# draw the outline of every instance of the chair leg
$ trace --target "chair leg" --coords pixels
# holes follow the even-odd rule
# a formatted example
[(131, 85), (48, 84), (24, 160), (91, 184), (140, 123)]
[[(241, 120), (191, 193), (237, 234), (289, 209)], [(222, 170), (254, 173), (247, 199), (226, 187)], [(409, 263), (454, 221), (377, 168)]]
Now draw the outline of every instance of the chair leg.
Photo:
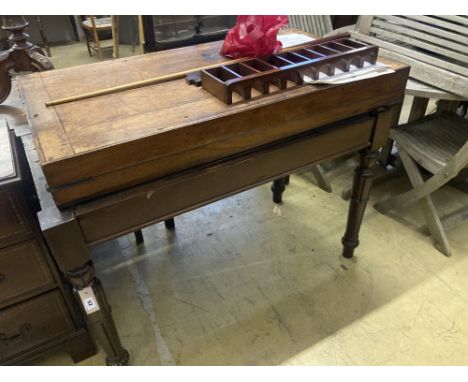
[(426, 113), (429, 100), (429, 98), (424, 97), (420, 97), (414, 96), (409, 116), (408, 117), (408, 122), (410, 122), (415, 121), (424, 117)]
[(330, 193), (332, 192), (332, 187), (329, 181), (326, 176), (325, 172), (323, 168), (319, 163), (318, 165), (316, 165), (312, 166), (311, 170), (316, 180), (319, 187), (323, 190)]
[(119, 16), (115, 15), (111, 16), (112, 29), (113, 49), (113, 58), (118, 60), (119, 56)]
[(85, 41), (90, 58), (91, 56), (92, 58), (92, 51), (91, 51), (89, 38), (87, 34), (87, 32), (84, 33), (85, 37)]
[[(423, 209), (429, 230), (433, 238), (435, 247), (441, 252), (447, 256), (451, 256), (451, 248), (439, 217), (432, 199), (429, 194), (418, 202)], [(424, 182), (424, 181), (415, 162), (411, 158), (404, 150), (399, 150), (400, 157), (413, 187), (421, 186)]]
[(138, 21), (138, 30), (139, 38), (140, 54), (144, 54), (145, 53), (144, 44), (145, 43), (144, 39), (144, 35), (143, 20), (141, 15), (139, 15), (138, 17), (137, 15)]
[(98, 53), (100, 60), (103, 60), (102, 51), (100, 45), (100, 43), (98, 33), (96, 28), (93, 28), (93, 38), (95, 47), (98, 52)]
[(451, 248), (449, 243), (441, 221), (438, 215), (431, 197), (429, 196), (425, 198), (419, 203), (423, 206), (429, 230), (431, 233), (434, 242), (434, 246), (441, 252), (448, 257), (452, 256), (451, 255)]
[[(410, 190), (406, 192), (374, 204), (374, 208), (383, 213), (389, 210), (406, 207), (424, 198), (437, 190), (456, 176), (461, 169), (468, 165), (468, 150), (464, 150), (462, 148), (450, 161), (444, 168), (435, 174), (429, 179)], [(400, 158), (408, 154), (399, 148)], [(466, 144), (468, 149), (468, 141)]]
[[(428, 228), (434, 241), (434, 246), (441, 252), (447, 256), (451, 256), (451, 248), (439, 217), (430, 194), (428, 194), (418, 200), (419, 203), (424, 212)], [(416, 164), (406, 152), (399, 147), (399, 155), (413, 188), (413, 189), (421, 186), (424, 184), (424, 180)], [(384, 213), (398, 206), (395, 202), (395, 200), (400, 201), (402, 206), (409, 204), (405, 200), (405, 195), (412, 192), (410, 191), (405, 193), (384, 201), (375, 204), (374, 207), (381, 212)]]

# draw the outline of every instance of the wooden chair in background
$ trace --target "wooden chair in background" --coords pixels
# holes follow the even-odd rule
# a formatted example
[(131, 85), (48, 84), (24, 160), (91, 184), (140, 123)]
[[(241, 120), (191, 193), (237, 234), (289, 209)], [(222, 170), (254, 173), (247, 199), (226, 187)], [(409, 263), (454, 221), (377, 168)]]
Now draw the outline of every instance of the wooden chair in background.
[[(424, 118), (413, 121), (392, 130), (390, 134), (398, 149), (399, 155), (413, 188), (409, 191), (381, 202), (376, 203), (374, 207), (382, 213), (395, 209), (402, 209), (416, 202), (420, 203), (424, 211), (428, 227), (437, 249), (447, 256), (451, 256), (451, 248), (445, 231), (453, 227), (459, 222), (468, 218), (468, 211), (467, 207), (451, 215), (442, 221), (436, 211), (431, 194), (457, 176), (468, 164), (468, 121), (452, 112), (445, 111), (425, 116)], [(428, 180), (424, 181), (422, 174), (418, 169), (418, 165), (433, 174)]]
[(443, 15), (431, 16), (401, 15), (397, 16), (389, 15), (370, 15), (368, 16), (360, 16), (352, 35), (353, 37), (380, 46), (379, 55), (411, 65), (411, 78), (465, 98), (468, 93), (468, 16), (447, 16)]
[(288, 15), (289, 24), (288, 22), (288, 28), (294, 28), (302, 30), (316, 36), (323, 36), (331, 32), (333, 28), (330, 16), (326, 15)]
[[(468, 70), (466, 66), (468, 62), (468, 48), (464, 42), (468, 37), (468, 16), (417, 16), (367, 15), (359, 17), (356, 25), (344, 27), (334, 31), (330, 34), (350, 31), (353, 37), (379, 46), (379, 56), (386, 57), (411, 65), (410, 79), (407, 84), (405, 94), (413, 97), (411, 109), (408, 122), (413, 122), (425, 116), (430, 98), (437, 99), (437, 111), (449, 110), (455, 112), (461, 103), (468, 99)], [(386, 180), (393, 173), (386, 170), (387, 166), (395, 162), (392, 154), (393, 142), (391, 138), (386, 145), (382, 148), (379, 161), (384, 169), (375, 176), (374, 183), (380, 183)], [(342, 197), (347, 200), (350, 196), (350, 187), (343, 190)], [(395, 171), (400, 170), (398, 165)], [(378, 173), (380, 168), (375, 168)]]
[[(114, 56), (116, 55), (115, 48), (115, 41), (118, 41), (118, 35), (114, 35), (116, 28), (113, 27), (113, 20), (111, 16), (82, 16), (81, 26), (84, 32), (85, 40), (89, 55), (92, 57), (92, 50), (97, 51), (100, 59), (103, 60), (102, 49), (112, 47), (114, 50)], [(102, 37), (104, 34), (111, 35), (112, 42), (112, 46), (102, 46), (101, 42), (103, 39)], [(118, 58), (118, 51), (117, 56)]]

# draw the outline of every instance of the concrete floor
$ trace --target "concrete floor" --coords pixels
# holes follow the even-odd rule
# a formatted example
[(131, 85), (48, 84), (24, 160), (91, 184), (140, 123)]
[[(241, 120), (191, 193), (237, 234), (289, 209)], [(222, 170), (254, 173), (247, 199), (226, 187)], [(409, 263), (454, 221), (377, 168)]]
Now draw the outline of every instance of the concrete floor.
[[(132, 365), (468, 365), (468, 239), (468, 224), (463, 224), (448, 233), (453, 250), (452, 258), (445, 257), (432, 246), (431, 239), (424, 232), (424, 218), (417, 205), (391, 217), (380, 214), (371, 205), (377, 201), (410, 188), (406, 176), (398, 176), (374, 187), (361, 231), (361, 242), (352, 261), (340, 257), (341, 245), (348, 205), (340, 196), (342, 189), (350, 184), (355, 158), (337, 161), (328, 174), (334, 189), (331, 195), (316, 187), (310, 171), (293, 175), (280, 208), (273, 205), (268, 184), (176, 217), (176, 233), (167, 232), (162, 223), (144, 229), (145, 243), (137, 247), (133, 236), (129, 235), (95, 247), (93, 251), (98, 276), (103, 282), (123, 344), (129, 351)], [(444, 215), (468, 204), (468, 196), (449, 186), (435, 194), (435, 204)], [(57, 353), (35, 361), (36, 365), (68, 365), (73, 363), (66, 354)], [(101, 352), (79, 365), (102, 365), (106, 356)], [(82, 56), (87, 57), (85, 46)]]
[[(100, 60), (97, 52), (92, 51), (93, 56), (90, 57), (84, 42), (69, 42), (68, 44), (62, 45), (51, 46), (51, 57), (49, 58), (57, 69), (99, 62)], [(122, 58), (139, 54), (140, 50), (138, 46), (134, 48), (130, 45), (120, 44), (119, 49), (119, 57)], [(111, 40), (105, 40), (103, 45), (108, 47), (102, 50), (103, 56), (103, 60), (111, 60), (113, 51), (112, 47)]]

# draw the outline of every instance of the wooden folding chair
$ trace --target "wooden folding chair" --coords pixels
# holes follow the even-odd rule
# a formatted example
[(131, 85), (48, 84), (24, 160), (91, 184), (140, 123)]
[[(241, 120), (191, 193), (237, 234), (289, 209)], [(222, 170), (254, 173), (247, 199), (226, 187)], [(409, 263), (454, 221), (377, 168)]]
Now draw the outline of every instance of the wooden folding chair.
[(287, 17), (289, 20), (288, 24), (288, 28), (294, 28), (299, 29), (312, 34), (316, 36), (323, 36), (331, 32), (333, 29), (331, 18), (329, 15), (291, 15)]
[[(431, 197), (432, 193), (457, 176), (468, 164), (468, 121), (454, 113), (445, 111), (440, 113), (432, 114), (418, 120), (400, 126), (391, 131), (391, 136), (397, 146), (401, 160), (414, 189), (389, 199), (377, 203), (373, 206), (381, 212), (385, 213), (396, 208), (404, 208), (418, 201), (424, 210), (428, 228), (433, 238), (435, 247), (447, 256), (451, 256), (451, 249), (441, 220), (438, 215)], [(417, 164), (433, 174), (428, 180), (424, 181)], [(467, 218), (467, 213), (465, 209), (456, 215), (463, 219)]]
[[(465, 101), (468, 96), (468, 61), (466, 41), (468, 33), (468, 17), (464, 16), (364, 15), (359, 17), (356, 25), (339, 28), (328, 35), (349, 31), (354, 38), (374, 44), (379, 46), (379, 57), (388, 58), (411, 65), (410, 79), (407, 84), (405, 94), (414, 96), (408, 122), (412, 121), (425, 116), (429, 98), (439, 99), (437, 111), (447, 110), (456, 111), (460, 101)], [(393, 165), (394, 156), (391, 154), (394, 142), (390, 139), (380, 152), (379, 161), (382, 167), (375, 170), (381, 173), (375, 176), (374, 183), (384, 181), (392, 172), (386, 171), (387, 165)], [(347, 187), (342, 193), (343, 199), (349, 199), (351, 194), (351, 187)], [(399, 171), (398, 165), (395, 170)]]

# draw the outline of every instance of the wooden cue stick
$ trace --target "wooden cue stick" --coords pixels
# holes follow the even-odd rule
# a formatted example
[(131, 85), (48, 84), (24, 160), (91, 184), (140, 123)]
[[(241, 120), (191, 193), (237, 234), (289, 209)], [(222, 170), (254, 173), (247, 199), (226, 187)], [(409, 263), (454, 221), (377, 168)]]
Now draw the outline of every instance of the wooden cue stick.
[(46, 102), (47, 107), (75, 101), (94, 97), (142, 87), (175, 80), (181, 78), (190, 73), (220, 66), (225, 64), (227, 65), (236, 63), (250, 59), (245, 57), (239, 59), (228, 61), (224, 63), (218, 63), (201, 67), (161, 76), (125, 84), (83, 94), (67, 97)]
[[(99, 96), (110, 94), (122, 91), (129, 90), (179, 79), (190, 73), (213, 68), (223, 65), (229, 65), (249, 60), (255, 57), (243, 57), (241, 58), (217, 63), (196, 68), (193, 68), (175, 73), (170, 74), (134, 82), (116, 86), (100, 90), (73, 96), (48, 101), (44, 104), (48, 107)], [(317, 44), (324, 43), (331, 40), (342, 38), (346, 38), (350, 36), (349, 32), (336, 35), (315, 40), (310, 42), (289, 47), (281, 50), (280, 53), (286, 52), (295, 49), (313, 44)]]

